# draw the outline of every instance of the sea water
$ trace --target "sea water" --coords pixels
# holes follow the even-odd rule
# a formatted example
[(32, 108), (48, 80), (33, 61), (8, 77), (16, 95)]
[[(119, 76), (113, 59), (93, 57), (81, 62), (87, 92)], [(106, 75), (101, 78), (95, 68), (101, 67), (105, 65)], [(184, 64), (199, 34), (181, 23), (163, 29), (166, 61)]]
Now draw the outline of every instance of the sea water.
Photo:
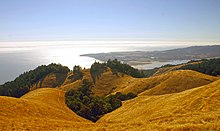
[[(86, 68), (90, 68), (91, 64), (98, 60), (90, 57), (80, 56), (81, 54), (96, 53), (120, 52), (123, 51), (145, 51), (164, 50), (177, 48), (184, 47), (184, 45), (176, 44), (170, 44), (169, 42), (161, 44), (143, 41), (83, 41), (52, 41), (40, 42), (37, 41), (33, 42), (0, 42), (0, 85), (7, 81), (14, 80), (17, 76), (26, 71), (33, 69), (42, 64), (46, 65), (52, 63), (59, 63), (63, 65), (68, 66), (71, 70), (74, 65), (79, 65)], [(141, 69), (148, 69), (160, 66), (169, 63), (151, 63), (153, 64), (139, 65), (134, 66)], [(177, 62), (181, 63), (182, 61)]]

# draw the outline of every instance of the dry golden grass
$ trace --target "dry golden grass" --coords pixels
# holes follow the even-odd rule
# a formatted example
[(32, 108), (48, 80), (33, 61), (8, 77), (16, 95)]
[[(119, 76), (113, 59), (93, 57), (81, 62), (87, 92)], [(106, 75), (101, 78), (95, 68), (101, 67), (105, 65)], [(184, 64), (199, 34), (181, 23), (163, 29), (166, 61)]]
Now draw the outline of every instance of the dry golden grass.
[(156, 70), (158, 71), (154, 73), (153, 76), (159, 75), (173, 71), (174, 71), (186, 65), (197, 64), (202, 62), (193, 62), (191, 63), (184, 63), (179, 65), (168, 67), (159, 68), (159, 70)]
[[(31, 90), (33, 90), (44, 87), (45, 88), (56, 87), (59, 80), (58, 81), (59, 77), (58, 79), (57, 76), (55, 73), (51, 73), (47, 75), (47, 76), (40, 80), (36, 83), (32, 85)], [(62, 75), (61, 73), (60, 75)]]
[[(74, 74), (71, 72), (70, 71), (65, 81), (61, 87), (58, 88), (65, 91), (67, 91), (71, 89), (75, 89), (81, 86), (82, 84), (82, 80), (78, 80), (74, 81), (71, 79), (71, 76)], [(88, 69), (84, 69), (83, 72), (83, 79), (87, 79), (92, 82), (92, 79), (90, 74), (90, 70)]]
[[(97, 77), (95, 85), (92, 81), (92, 77), (91, 77), (89, 69), (85, 69), (87, 70), (83, 70), (83, 79), (87, 79), (94, 84), (91, 85), (93, 85), (92, 92), (96, 95), (100, 96), (104, 96), (117, 91), (126, 87), (130, 85), (129, 84), (137, 80), (138, 79), (133, 78), (130, 76), (120, 73), (117, 74), (119, 75), (113, 75), (112, 71), (109, 69), (105, 72), (98, 78)], [(65, 84), (61, 87), (59, 88), (65, 91), (67, 91), (71, 89), (75, 89), (81, 86), (82, 84), (82, 80), (78, 80), (73, 82), (69, 82), (72, 80), (68, 80), (68, 76), (66, 81), (65, 79)], [(68, 75), (71, 76), (72, 74)]]
[(8, 130), (6, 131), (15, 130), (40, 130), (38, 131), (47, 130), (66, 130), (70, 131), (81, 130), (83, 131), (88, 130), (88, 131), (93, 130), (99, 130), (97, 131), (106, 130), (129, 130), (139, 129), (143, 128), (138, 125), (132, 124), (131, 125), (123, 124), (110, 124), (102, 123), (96, 124), (82, 118), (78, 116), (70, 110), (66, 106), (64, 102), (64, 92), (60, 90), (51, 88), (40, 88), (29, 93), (25, 95), (21, 98), (14, 98), (10, 97), (0, 96), (0, 130)]
[(117, 91), (125, 93), (133, 92), (138, 94), (142, 93), (141, 94), (153, 95), (164, 94), (180, 92), (185, 90), (197, 87), (208, 84), (218, 79), (218, 77), (215, 77), (203, 74), (195, 71), (187, 70), (177, 70), (179, 71), (174, 71), (170, 72), (160, 75), (148, 78), (145, 78), (137, 79), (131, 82), (132, 81), (129, 81), (129, 85), (124, 88), (120, 90)]
[(56, 83), (57, 80), (55, 79), (57, 79), (55, 74), (53, 73), (49, 74), (46, 76), (46, 77), (39, 81), (35, 84), (33, 84), (31, 90), (34, 90), (38, 88), (45, 87), (53, 87), (53, 84)]
[[(117, 92), (127, 93), (131, 92), (139, 94), (156, 95), (172, 93), (180, 92), (189, 89), (197, 87), (208, 84), (218, 79), (218, 77), (211, 76), (200, 73), (195, 71), (187, 70), (183, 70), (173, 71), (163, 74), (148, 78), (134, 78), (130, 76), (120, 73), (117, 74), (119, 75), (113, 75), (111, 71), (112, 70), (109, 70), (105, 72), (97, 79), (96, 80), (96, 84), (93, 84), (92, 92), (96, 95), (100, 96), (104, 96), (113, 93), (113, 94)], [(61, 87), (60, 88), (65, 91), (78, 88), (82, 84), (82, 80), (78, 80), (71, 83), (66, 84)], [(91, 82), (92, 80), (89, 70), (84, 70), (83, 74), (84, 74), (83, 80), (84, 79), (89, 79)]]
[(76, 89), (82, 85), (82, 80), (78, 80), (76, 81), (75, 81), (71, 83), (64, 85), (60, 87), (57, 87), (60, 89), (64, 91), (68, 91), (72, 89)]
[(169, 130), (214, 130), (220, 130), (220, 79), (210, 84), (178, 93), (168, 94), (164, 95), (150, 96), (139, 96), (135, 99), (124, 102), (123, 106), (112, 112), (107, 114), (98, 121), (100, 123), (114, 123), (112, 124), (121, 123), (127, 123), (128, 125), (133, 124), (139, 124), (141, 128), (148, 127), (152, 127), (152, 129)]
[(83, 124), (84, 123), (92, 124), (91, 122), (85, 119), (80, 117), (73, 112), (65, 105), (64, 96), (64, 92), (60, 90), (49, 88), (43, 88), (32, 91), (21, 98), (16, 98), (0, 96), (0, 130), (14, 130), (12, 129), (21, 130), (26, 130), (55, 129), (59, 127), (63, 127), (68, 126), (75, 127), (73, 126), (79, 127), (79, 123)]
[[(78, 87), (82, 84), (81, 80), (73, 82), (66, 79), (63, 86), (58, 89), (50, 88), (43, 88), (32, 91), (20, 98), (16, 98), (0, 96), (0, 130), (84, 130), (132, 130), (213, 130), (220, 130), (220, 80), (216, 77), (210, 76), (193, 71), (175, 71), (149, 78), (133, 78), (129, 76), (120, 74), (116, 75), (112, 75), (112, 71), (108, 70), (98, 79), (96, 84), (93, 89), (94, 93), (100, 95), (105, 95), (119, 91), (126, 92), (135, 92), (140, 93), (137, 98), (123, 102), (123, 106), (108, 114), (104, 115), (97, 123), (93, 123), (77, 115), (68, 108), (65, 104), (65, 100), (64, 95), (66, 90)], [(84, 70), (84, 78), (91, 80), (89, 70)]]
[(215, 77), (203, 74), (195, 71), (187, 70), (181, 70), (177, 71), (173, 71), (156, 77), (161, 77), (162, 79), (163, 80), (159, 84), (152, 88), (141, 93), (140, 95), (158, 95), (171, 93), (175, 93), (179, 92), (193, 88), (205, 85), (215, 81), (219, 79), (218, 77)]
[(93, 90), (92, 88), (92, 92), (96, 95), (100, 96), (104, 96), (114, 92), (118, 92), (117, 91), (126, 87), (129, 86), (130, 83), (135, 81), (136, 79), (131, 77), (131, 76), (126, 75), (121, 73), (116, 74), (118, 75), (113, 75), (112, 71), (111, 70), (107, 70), (109, 71), (103, 73), (99, 79), (96, 79), (96, 85), (95, 83)]

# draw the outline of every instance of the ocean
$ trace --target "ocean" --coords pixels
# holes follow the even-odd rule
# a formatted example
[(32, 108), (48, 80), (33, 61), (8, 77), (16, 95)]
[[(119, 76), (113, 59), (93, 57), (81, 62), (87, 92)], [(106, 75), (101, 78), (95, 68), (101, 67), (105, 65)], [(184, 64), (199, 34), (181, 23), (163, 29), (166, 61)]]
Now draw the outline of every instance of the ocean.
[[(71, 70), (74, 65), (79, 65), (86, 68), (90, 68), (91, 64), (98, 60), (88, 57), (80, 56), (81, 54), (96, 53), (120, 52), (123, 51), (148, 51), (173, 49), (175, 48), (186, 47), (186, 45), (167, 42), (161, 44), (161, 42), (139, 41), (44, 41), (46, 42), (39, 41), (34, 42), (0, 42), (0, 84), (13, 80), (22, 73), (29, 70), (33, 69), (42, 64), (46, 65), (52, 63), (59, 63), (63, 65), (68, 66)], [(137, 65), (134, 67), (141, 69), (148, 69), (160, 66), (166, 64), (173, 64), (171, 63), (151, 63), (153, 64), (141, 65)], [(184, 61), (175, 61), (174, 64), (178, 64)]]

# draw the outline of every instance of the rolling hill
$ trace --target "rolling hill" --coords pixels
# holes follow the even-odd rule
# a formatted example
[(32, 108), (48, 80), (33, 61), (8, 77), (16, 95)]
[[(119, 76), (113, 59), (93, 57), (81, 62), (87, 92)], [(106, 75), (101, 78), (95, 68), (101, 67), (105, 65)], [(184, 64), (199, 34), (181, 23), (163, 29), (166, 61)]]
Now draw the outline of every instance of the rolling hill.
[(140, 130), (145, 128), (145, 127), (153, 129), (165, 130), (219, 130), (220, 120), (220, 80), (214, 82), (207, 85), (177, 93), (162, 95), (151, 96), (143, 95), (137, 97), (137, 98), (124, 102), (122, 106), (116, 110), (106, 115), (99, 120), (98, 123), (126, 123), (129, 125), (139, 125)]
[[(132, 87), (131, 82), (136, 84), (143, 83), (142, 85), (151, 84), (152, 88), (149, 90), (145, 90), (136, 98), (123, 102), (122, 106), (114, 111), (103, 116), (97, 123), (93, 123), (77, 115), (69, 109), (65, 104), (64, 91), (52, 88), (43, 88), (37, 89), (26, 94), (20, 98), (15, 98), (3, 96), (0, 96), (0, 129), (3, 130), (157, 130), (174, 129), (178, 130), (195, 129), (209, 129), (214, 130), (219, 129), (220, 119), (220, 106), (219, 102), (220, 86), (219, 88), (220, 82), (217, 77), (214, 77), (192, 71), (175, 71), (150, 78), (134, 78), (127, 76), (120, 76), (117, 81), (114, 75), (111, 80), (104, 77), (112, 76), (111, 71), (106, 71), (99, 80), (106, 80), (107, 84), (112, 84), (117, 83), (122, 85), (126, 83), (131, 86), (130, 88), (124, 88), (128, 90)], [(169, 92), (169, 94), (160, 95), (148, 94), (150, 90), (155, 90), (155, 93), (165, 89), (157, 87), (172, 87), (169, 85), (176, 81), (178, 83), (175, 86), (184, 88), (185, 91), (179, 90), (175, 90), (175, 92)], [(184, 85), (186, 82), (190, 84), (190, 80), (197, 84), (189, 87)], [(123, 78), (127, 82), (119, 83)], [(162, 84), (152, 84), (153, 82)], [(200, 87), (195, 87), (195, 86), (205, 85)], [(184, 81), (187, 77), (189, 80)]]
[[(89, 70), (85, 69), (87, 70), (83, 70), (83, 79), (87, 79), (91, 82), (92, 82), (93, 87), (92, 88), (92, 92), (96, 95), (101, 96), (105, 96), (111, 93), (115, 92), (120, 89), (124, 88), (129, 85), (129, 82), (127, 81), (132, 81), (136, 80), (136, 79), (132, 77), (122, 73), (118, 73), (117, 75), (113, 74), (113, 72), (109, 69), (105, 72), (98, 78), (97, 77), (95, 85), (92, 81), (92, 78), (90, 73)], [(76, 80), (78, 81), (69, 82), (72, 80), (68, 80), (68, 76), (66, 80), (63, 85), (64, 86), (58, 87), (61, 89), (65, 91), (67, 91), (71, 89), (75, 89), (79, 87), (82, 83), (82, 80)]]
[(0, 129), (3, 130), (43, 130), (60, 129), (61, 127), (65, 129), (64, 127), (68, 128), (69, 127), (74, 128), (83, 126), (83, 123), (93, 124), (91, 122), (85, 119), (80, 117), (73, 112), (65, 105), (65, 101), (64, 92), (60, 90), (49, 88), (42, 88), (32, 91), (21, 98), (15, 98), (3, 96), (0, 96)]
[(141, 78), (129, 83), (129, 85), (122, 89), (118, 90), (118, 92), (128, 93), (129, 92), (133, 92), (139, 94), (157, 95), (162, 94), (175, 93), (183, 91), (189, 89), (197, 87), (208, 84), (218, 79), (217, 77), (207, 75), (197, 72), (189, 70), (177, 70), (179, 71), (174, 71), (163, 74), (156, 76), (148, 78)]
[[(168, 73), (166, 73), (148, 78), (134, 78), (125, 74), (121, 73), (113, 74), (113, 72), (109, 69), (103, 73), (100, 77), (96, 79), (96, 84), (92, 83), (93, 84), (92, 91), (95, 95), (101, 96), (105, 96), (112, 93), (121, 92), (126, 94), (130, 92), (132, 92), (138, 94), (142, 93), (142, 92), (149, 95), (161, 94), (174, 93), (197, 87), (207, 84), (208, 84), (218, 79), (217, 77), (206, 75), (195, 71), (187, 70), (168, 71)], [(78, 88), (82, 83), (82, 80), (78, 80), (76, 81), (67, 83), (60, 87), (61, 89), (65, 91)], [(83, 70), (83, 79), (87, 79), (91, 81), (92, 82), (92, 79), (89, 70)], [(65, 81), (69, 81), (71, 80), (67, 80)]]
[[(135, 78), (120, 72), (115, 73), (112, 69), (108, 68), (97, 77), (94, 82), (89, 69), (82, 70), (83, 78), (75, 80), (72, 72), (61, 76), (59, 76), (53, 72), (46, 75), (31, 88), (30, 92), (18, 98), (4, 96), (0, 96), (0, 130), (172, 130), (220, 130), (220, 82), (219, 77), (207, 75), (205, 74), (190, 70), (175, 70), (179, 67), (172, 66), (164, 70), (158, 70), (159, 72), (154, 76), (147, 78)], [(124, 101), (121, 107), (105, 115), (95, 123), (92, 122), (79, 116), (68, 108), (65, 103), (65, 92), (71, 89), (76, 89), (80, 87), (84, 78), (90, 81), (92, 85), (92, 91), (94, 95), (101, 96), (106, 96), (120, 92), (125, 94), (132, 92), (139, 95), (135, 98), (130, 100)], [(61, 79), (62, 81), (59, 86), (54, 87), (57, 83)], [(44, 88), (46, 87), (52, 87), (54, 88)]]

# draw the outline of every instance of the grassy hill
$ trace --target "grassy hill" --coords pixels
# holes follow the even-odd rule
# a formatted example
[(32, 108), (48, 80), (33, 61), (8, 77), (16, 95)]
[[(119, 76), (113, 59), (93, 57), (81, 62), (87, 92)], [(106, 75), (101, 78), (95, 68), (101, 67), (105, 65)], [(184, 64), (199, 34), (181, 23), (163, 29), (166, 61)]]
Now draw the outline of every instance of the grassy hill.
[(147, 77), (154, 76), (170, 72), (170, 71), (181, 70), (192, 70), (209, 75), (215, 76), (219, 76), (220, 74), (220, 58), (216, 58), (212, 59), (206, 59), (196, 60), (192, 60), (186, 63), (175, 65), (166, 65), (156, 68), (148, 70), (144, 70), (145, 76)]
[(93, 89), (92, 90), (96, 95), (103, 96), (107, 95), (111, 93), (116, 92), (120, 89), (125, 87), (129, 85), (128, 81), (131, 81), (136, 79), (132, 77), (124, 74), (123, 73), (119, 73), (116, 75), (111, 72), (113, 71), (108, 70), (108, 71), (102, 74), (100, 78), (96, 80), (96, 83)]
[[(136, 94), (143, 94), (154, 95), (172, 93), (180, 92), (189, 89), (197, 87), (208, 84), (218, 79), (218, 77), (211, 76), (200, 73), (195, 71), (185, 70), (172, 71), (167, 73), (147, 78), (134, 78), (125, 74), (121, 73), (116, 74), (118, 75), (113, 74), (111, 70), (110, 69), (105, 72), (96, 80), (96, 84), (93, 84), (92, 91), (95, 95), (101, 96), (105, 96), (109, 94), (114, 94), (117, 92), (121, 92), (126, 94), (130, 92), (132, 92)], [(82, 80), (78, 80), (71, 83), (64, 85), (60, 87), (61, 89), (66, 91), (71, 89), (75, 89), (79, 87), (82, 83)], [(84, 76), (83, 79), (89, 79), (91, 82), (92, 80), (91, 76), (88, 70), (84, 70), (83, 72)]]
[(143, 92), (143, 94), (153, 95), (164, 94), (181, 92), (182, 91), (193, 88), (208, 84), (218, 79), (217, 77), (206, 75), (198, 72), (187, 70), (180, 70), (178, 71), (174, 71), (163, 74), (156, 76), (148, 78), (145, 78), (137, 79), (133, 81), (128, 81), (129, 85), (122, 89), (118, 90), (118, 92), (128, 93), (129, 92), (133, 92), (139, 94)]
[[(161, 130), (174, 128), (178, 130), (195, 129), (218, 129), (220, 113), (219, 97), (220, 91), (220, 82), (217, 77), (213, 77), (192, 71), (176, 71), (149, 78), (134, 78), (127, 76), (123, 76), (117, 77), (111, 74), (111, 71), (107, 71), (100, 77), (100, 81), (106, 80), (105, 83), (110, 85), (115, 83), (119, 85), (130, 85), (130, 88), (122, 88), (125, 89), (132, 89), (132, 83), (139, 84), (137, 83), (142, 83), (143, 87), (139, 88), (142, 89), (148, 83), (155, 88), (158, 89), (154, 83), (161, 83), (160, 87), (165, 86), (170, 87), (171, 82), (177, 82), (178, 87), (182, 87), (185, 91), (178, 93), (173, 93), (162, 95), (155, 95), (149, 96), (149, 94), (145, 94), (148, 90), (142, 93), (136, 98), (125, 101), (121, 107), (112, 112), (105, 115), (95, 124), (78, 116), (65, 105), (64, 95), (65, 91), (59, 90), (64, 89), (65, 85), (58, 89), (50, 88), (41, 88), (30, 92), (20, 98), (15, 98), (3, 96), (0, 96), (0, 129), (3, 130)], [(190, 86), (191, 90), (183, 84), (190, 83), (190, 79), (192, 81), (192, 85), (197, 82), (196, 86), (205, 85), (197, 88)], [(111, 81), (107, 76), (113, 76)], [(124, 82), (120, 82), (123, 78)], [(181, 77), (184, 79), (179, 80)], [(185, 82), (183, 81), (188, 78)]]
[[(116, 91), (126, 87), (130, 84), (129, 83), (128, 81), (133, 81), (137, 79), (123, 73), (121, 73), (113, 74), (112, 70), (111, 69), (107, 69), (99, 78), (96, 78), (96, 83), (94, 84), (93, 82), (92, 92), (96, 95), (101, 96), (105, 96), (111, 93), (116, 92)], [(81, 80), (76, 80), (78, 81), (71, 82), (71, 80), (67, 78), (64, 83), (63, 86), (59, 87), (61, 89), (65, 91), (67, 91), (71, 89), (75, 89), (79, 87), (82, 83), (82, 80), (84, 79), (88, 79), (91, 83), (93, 81), (89, 70), (88, 69), (84, 69), (86, 70), (83, 70), (83, 79)], [(71, 76), (72, 74), (68, 75)]]
[[(70, 110), (65, 104), (64, 92), (60, 90), (49, 88), (42, 88), (32, 91), (21, 98), (15, 98), (3, 96), (0, 96), (0, 126), (1, 124), (0, 129), (3, 130), (14, 130), (12, 129), (21, 130), (46, 130), (55, 129), (60, 127), (71, 126), (73, 129), (74, 125), (78, 127), (83, 126), (83, 123), (93, 124), (87, 120), (80, 117)], [(80, 125), (78, 124), (81, 123)]]
[(167, 65), (169, 66), (166, 65), (156, 69), (153, 69), (156, 71), (151, 75), (154, 76), (166, 73), (177, 70), (184, 66), (188, 65), (202, 63), (198, 61), (199, 62), (182, 63), (184, 64), (174, 65)]
[(122, 106), (118, 109), (108, 114), (107, 114), (98, 121), (100, 123), (126, 123), (129, 125), (139, 125), (140, 130), (145, 128), (145, 127), (153, 129), (158, 129), (163, 130), (167, 129), (178, 130), (219, 130), (220, 120), (220, 88), (220, 80), (214, 82), (207, 85), (192, 89), (179, 93), (169, 94), (163, 95), (149, 96), (143, 95), (131, 100), (124, 102)]
[[(188, 64), (175, 66), (169, 66), (161, 68), (151, 77), (147, 78), (135, 78), (126, 74), (128, 70), (122, 66), (123, 71), (108, 67), (101, 71), (95, 70), (95, 75), (91, 73), (90, 69), (81, 70), (82, 78), (76, 80), (73, 71), (69, 71), (66, 67), (58, 66), (53, 64), (48, 70), (42, 70), (48, 66), (41, 67), (34, 71), (21, 75), (18, 80), (5, 85), (0, 88), (7, 92), (7, 90), (13, 88), (12, 84), (21, 84), (22, 78), (29, 84), (27, 88), (31, 91), (19, 98), (0, 96), (0, 130), (172, 130), (220, 130), (220, 82), (219, 77), (213, 76), (190, 70), (179, 70), (180, 68), (188, 66)], [(139, 95), (136, 98), (124, 101), (121, 107), (105, 115), (95, 123), (94, 123), (79, 116), (68, 108), (65, 103), (65, 93), (72, 89), (79, 89), (86, 78), (91, 85), (91, 95), (98, 99), (101, 96), (110, 96), (119, 92), (126, 94), (132, 92)], [(218, 72), (218, 68), (214, 68), (219, 64), (214, 59), (214, 64), (211, 63), (214, 72)], [(193, 68), (198, 69), (195, 65), (202, 62), (191, 62)], [(94, 99), (85, 99), (84, 103), (88, 103)], [(76, 99), (78, 100), (85, 97), (80, 95)], [(79, 109), (83, 106), (78, 103)], [(202, 66), (205, 70), (208, 66)], [(55, 87), (53, 88), (42, 88), (44, 87)], [(29, 79), (31, 75), (34, 79)], [(19, 92), (20, 87), (16, 87)], [(92, 105), (88, 104), (86, 106), (90, 107)], [(103, 64), (96, 63), (99, 66)], [(202, 65), (210, 65), (206, 63)], [(6, 85), (10, 85), (8, 89)], [(94, 101), (90, 103), (98, 103)]]
[(164, 74), (160, 76), (157, 76), (163, 79), (161, 83), (152, 88), (141, 93), (140, 95), (160, 95), (164, 94), (175, 93), (179, 92), (193, 88), (208, 84), (217, 80), (219, 78), (212, 76), (206, 75), (195, 71), (187, 70), (177, 70), (179, 71), (175, 71)]

